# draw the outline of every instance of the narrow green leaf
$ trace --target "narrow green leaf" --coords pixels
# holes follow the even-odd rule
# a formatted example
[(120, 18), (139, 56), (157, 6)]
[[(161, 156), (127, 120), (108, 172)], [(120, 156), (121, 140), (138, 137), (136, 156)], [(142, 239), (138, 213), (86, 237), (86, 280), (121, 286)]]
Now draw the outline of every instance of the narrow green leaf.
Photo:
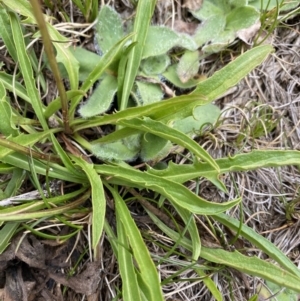
[(27, 17), (26, 22), (35, 24), (35, 18), (33, 14), (31, 5), (30, 4), (27, 0), (20, 0), (16, 1), (6, 0), (1, 0), (1, 2), (5, 4), (7, 6), (13, 11), (17, 13), (26, 17)]
[[(290, 165), (299, 165), (300, 159), (300, 151), (288, 150), (256, 150), (249, 153), (241, 154), (231, 157), (227, 157), (215, 160), (220, 169), (220, 173), (243, 171), (247, 171), (267, 167), (276, 167)], [(148, 172), (159, 177), (163, 177), (175, 182), (182, 183), (198, 177), (202, 177), (213, 176), (214, 169), (207, 163), (203, 163), (197, 162), (193, 164), (177, 165), (170, 161), (168, 168), (164, 170), (157, 170), (149, 168)]]
[(257, 276), (293, 290), (300, 292), (300, 285), (299, 287), (300, 278), (289, 272), (279, 267), (264, 260), (257, 258), (256, 256), (250, 257), (243, 255), (237, 251), (231, 252), (226, 251), (222, 249), (214, 249), (202, 247), (201, 253), (201, 257), (211, 262), (219, 264), (223, 264), (253, 276)]
[(23, 85), (22, 85), (18, 82), (17, 82), (15, 77), (2, 71), (0, 71), (0, 80), (4, 86), (7, 90), (14, 93), (22, 99), (29, 103), (31, 103), (31, 101), (27, 94), (27, 92)]
[(127, 106), (130, 93), (141, 62), (143, 51), (145, 47), (145, 43), (147, 35), (148, 30), (156, 1), (157, 0), (149, 0), (147, 1), (140, 1), (138, 2), (136, 14), (133, 31), (135, 34), (133, 37), (133, 43), (137, 41), (137, 43), (129, 55), (127, 65), (124, 81), (122, 98), (119, 110), (121, 111), (128, 107)]
[(196, 94), (200, 93), (205, 96), (212, 101), (221, 96), (230, 88), (235, 85), (243, 78), (252, 70), (263, 62), (267, 57), (274, 49), (269, 45), (262, 45), (254, 48), (241, 55), (222, 69), (216, 72), (209, 78), (199, 83), (196, 88), (191, 94)]
[(134, 257), (136, 260), (139, 267), (141, 277), (144, 283), (147, 287), (147, 291), (151, 297), (150, 301), (156, 301), (164, 299), (162, 293), (159, 280), (157, 271), (155, 266), (152, 260), (149, 252), (144, 242), (140, 232), (137, 227), (132, 218), (129, 211), (124, 202), (118, 194), (113, 190), (111, 190), (115, 201), (116, 207), (116, 211), (118, 212), (118, 216), (122, 223), (125, 231), (130, 243)]
[(158, 192), (171, 201), (188, 210), (194, 213), (205, 215), (219, 214), (219, 212), (223, 212), (231, 208), (239, 203), (241, 199), (237, 199), (229, 202), (219, 203), (214, 203), (206, 200), (192, 193), (189, 189), (182, 185), (172, 181), (137, 170), (119, 165), (115, 166), (104, 165), (96, 165), (95, 168), (98, 173), (104, 175), (111, 176), (111, 180), (113, 183), (114, 178), (119, 179), (128, 183), (134, 187), (149, 189)]
[(80, 166), (86, 174), (90, 182), (91, 187), (92, 191), (91, 199), (93, 207), (92, 220), (92, 244), (95, 253), (94, 257), (96, 258), (96, 254), (97, 246), (100, 240), (102, 233), (104, 224), (106, 207), (106, 201), (102, 182), (100, 177), (95, 170), (92, 164), (88, 163), (81, 158), (76, 157), (72, 156), (73, 161), (75, 161), (76, 165)]
[(192, 243), (192, 259), (196, 261), (198, 260), (201, 252), (201, 242), (200, 240), (198, 228), (195, 221), (194, 217), (191, 212), (175, 204), (173, 204), (176, 210), (179, 214), (183, 220), (185, 224), (186, 225), (190, 235)]
[(210, 164), (217, 171), (219, 171), (219, 168), (212, 157), (198, 144), (186, 135), (158, 121), (153, 120), (146, 117), (142, 119), (138, 118), (133, 118), (129, 120), (124, 120), (120, 122), (121, 125), (133, 128), (147, 132), (151, 133), (158, 136), (176, 143), (191, 151), (197, 156)]
[[(43, 132), (31, 134), (21, 134), (15, 137), (8, 138), (5, 140), (8, 145), (11, 142), (18, 145), (22, 148), (29, 145), (33, 145), (42, 139), (46, 137), (51, 133), (55, 132), (57, 130), (48, 130)], [(0, 140), (0, 157), (1, 159), (10, 154), (14, 152), (13, 148), (8, 148), (5, 143), (4, 147), (1, 143), (1, 137)]]
[(11, 28), (8, 14), (6, 9), (1, 8), (0, 11), (0, 36), (4, 43), (11, 57), (12, 57), (15, 62), (17, 62), (17, 57), (16, 48), (11, 37), (12, 37), (12, 32)]
[(43, 115), (43, 111), (42, 104), (38, 91), (35, 85), (35, 81), (33, 73), (31, 64), (26, 49), (23, 35), (19, 21), (15, 14), (9, 13), (10, 19), (13, 36), (13, 38), (17, 52), (19, 66), (22, 73), (24, 79), (27, 92), (36, 115), (44, 130), (48, 129), (47, 123)]
[(0, 233), (0, 254), (2, 254), (8, 246), (10, 243), (11, 239), (15, 233), (15, 232), (19, 226), (19, 223), (17, 222), (7, 222), (9, 223), (5, 223), (5, 225), (1, 228)]
[[(278, 263), (287, 270), (300, 278), (300, 270), (293, 264), (289, 258), (285, 255), (273, 244), (268, 240), (254, 231), (254, 230), (243, 224), (240, 230), (240, 234), (254, 245), (264, 252)], [(227, 227), (235, 231), (237, 231), (240, 227), (240, 221), (237, 220), (227, 215), (223, 214), (213, 216), (213, 218), (223, 224)]]
[(116, 92), (117, 92), (117, 84), (118, 86), (117, 79), (113, 76), (107, 74), (102, 80), (88, 100), (87, 100), (85, 104), (80, 107), (79, 112), (82, 117), (86, 118), (101, 114), (105, 112), (109, 109), (111, 105)]
[[(127, 233), (124, 226), (121, 221), (122, 219), (118, 210), (116, 212), (117, 220), (118, 246), (118, 257), (119, 268), (122, 280), (122, 296), (124, 301), (141, 301), (139, 288), (138, 286), (137, 277), (133, 263), (133, 257), (130, 251), (130, 247), (128, 242)], [(115, 195), (115, 197), (119, 197), (119, 195)]]
[[(86, 177), (84, 173), (78, 174), (74, 174), (64, 167), (58, 164), (50, 163), (46, 163), (33, 159), (33, 165), (34, 163), (36, 173), (41, 175), (48, 176), (52, 178), (59, 179), (64, 181), (77, 183), (82, 184), (87, 184), (88, 182)], [(30, 167), (28, 161), (28, 156), (20, 153), (12, 153), (0, 159), (2, 162), (16, 167), (21, 168), (24, 170), (30, 171)]]
[(120, 121), (124, 119), (130, 119), (136, 117), (142, 117), (146, 116), (154, 119), (167, 121), (180, 119), (191, 115), (195, 106), (199, 105), (203, 105), (212, 102), (207, 100), (202, 96), (198, 95), (186, 95), (177, 97), (143, 106), (136, 107), (132, 108), (127, 108), (126, 110), (118, 112), (114, 114), (107, 115), (93, 118), (92, 120), (78, 120), (73, 123), (74, 129), (76, 131), (81, 130), (86, 128), (98, 126), (106, 124), (115, 124)]
[(50, 134), (50, 137), (57, 154), (61, 159), (65, 167), (72, 173), (78, 175), (80, 175), (81, 172), (77, 169), (74, 166), (74, 165), (69, 157), (65, 151), (59, 143), (56, 138), (53, 134)]
[(216, 300), (217, 301), (223, 301), (223, 298), (221, 293), (214, 281), (202, 270), (198, 268), (195, 268), (195, 270), (200, 277), (202, 277), (203, 282)]
[(53, 41), (53, 46), (55, 47), (56, 51), (56, 59), (58, 63), (62, 63), (66, 69), (68, 73), (68, 80), (70, 81), (70, 85), (72, 90), (78, 90), (79, 78), (79, 64), (72, 52), (71, 52), (69, 48), (66, 47), (66, 43), (69, 43), (69, 39), (61, 35), (54, 27), (49, 24), (48, 24), (47, 28), (50, 36)]

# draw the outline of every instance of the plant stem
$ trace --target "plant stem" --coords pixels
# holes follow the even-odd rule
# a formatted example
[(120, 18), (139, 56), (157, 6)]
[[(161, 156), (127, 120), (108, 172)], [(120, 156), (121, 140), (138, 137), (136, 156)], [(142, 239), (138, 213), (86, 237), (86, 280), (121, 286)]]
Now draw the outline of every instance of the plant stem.
[(30, 0), (33, 10), (34, 15), (36, 19), (41, 35), (43, 42), (44, 47), (49, 63), (51, 69), (53, 73), (54, 78), (56, 82), (61, 101), (62, 112), (63, 118), (64, 130), (66, 134), (71, 134), (72, 132), (70, 128), (68, 113), (68, 104), (66, 91), (64, 86), (54, 54), (53, 47), (44, 17), (38, 0)]

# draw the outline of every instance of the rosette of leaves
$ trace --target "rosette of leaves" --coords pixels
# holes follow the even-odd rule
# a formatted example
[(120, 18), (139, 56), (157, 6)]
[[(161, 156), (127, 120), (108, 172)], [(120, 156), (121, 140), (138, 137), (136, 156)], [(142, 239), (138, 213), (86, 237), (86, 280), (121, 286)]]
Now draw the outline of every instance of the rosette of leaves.
[[(99, 79), (99, 83), (90, 98), (80, 107), (79, 112), (82, 117), (88, 118), (105, 113), (111, 108), (119, 110), (125, 110), (129, 107), (142, 106), (163, 100), (167, 80), (177, 87), (182, 88), (193, 88), (199, 83), (199, 79), (194, 79), (198, 72), (199, 66), (199, 59), (198, 46), (190, 35), (178, 33), (167, 27), (161, 26), (149, 26), (147, 35), (134, 83), (126, 106), (121, 102), (124, 82), (125, 69), (127, 65), (128, 55), (135, 45), (133, 44), (125, 49), (123, 53)], [(94, 142), (92, 152), (101, 159), (110, 160), (122, 160), (131, 161), (140, 156), (143, 161), (158, 160), (166, 156), (173, 146), (169, 141), (152, 134), (141, 134), (137, 133), (126, 137), (112, 141), (100, 139)], [(96, 64), (106, 53), (132, 29), (132, 24), (129, 22), (124, 25), (122, 18), (115, 10), (108, 6), (103, 6), (100, 10), (95, 28), (96, 33), (95, 38), (99, 56), (79, 47), (73, 51), (80, 64), (80, 79), (84, 81)], [(215, 123), (220, 113), (219, 109), (211, 103), (194, 111), (193, 116), (187, 116), (183, 119), (170, 122), (174, 128), (186, 134), (195, 136), (206, 123)], [(175, 47), (185, 50), (178, 63), (172, 63), (169, 53)]]

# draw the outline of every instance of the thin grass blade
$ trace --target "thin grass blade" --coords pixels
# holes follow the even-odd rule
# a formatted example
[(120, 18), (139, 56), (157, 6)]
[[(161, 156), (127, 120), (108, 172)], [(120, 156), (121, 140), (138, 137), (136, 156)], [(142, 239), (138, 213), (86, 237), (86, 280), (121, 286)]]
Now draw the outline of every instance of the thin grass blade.
[(137, 227), (133, 220), (127, 207), (121, 197), (113, 190), (111, 190), (115, 201), (116, 206), (116, 210), (118, 213), (118, 217), (122, 223), (125, 231), (130, 243), (134, 257), (139, 267), (140, 272), (140, 276), (147, 287), (147, 292), (150, 297), (149, 301), (156, 301), (163, 300), (163, 297), (161, 289), (157, 271), (155, 266), (152, 260), (149, 252), (144, 242), (140, 232)]
[(93, 167), (93, 165), (88, 163), (81, 158), (72, 156), (73, 161), (79, 166), (83, 169), (89, 180), (91, 187), (92, 191), (91, 198), (93, 208), (92, 219), (92, 244), (95, 253), (94, 257), (97, 258), (96, 249), (97, 251), (96, 245), (97, 246), (100, 240), (102, 233), (104, 224), (106, 208), (106, 201), (102, 182), (100, 177), (97, 173)]
[(11, 13), (9, 14), (10, 18), (11, 26), (12, 30), (13, 38), (17, 52), (19, 66), (22, 73), (28, 95), (31, 100), (32, 105), (36, 115), (40, 123), (44, 130), (48, 130), (48, 125), (45, 118), (44, 119), (42, 103), (37, 89), (35, 85), (35, 81), (32, 68), (29, 57), (28, 57), (23, 35), (19, 20), (15, 14)]

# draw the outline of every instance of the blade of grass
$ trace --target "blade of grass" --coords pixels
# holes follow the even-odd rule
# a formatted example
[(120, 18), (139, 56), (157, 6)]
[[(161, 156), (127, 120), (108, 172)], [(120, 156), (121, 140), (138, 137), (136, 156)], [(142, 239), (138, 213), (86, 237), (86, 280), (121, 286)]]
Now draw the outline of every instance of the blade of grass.
[(44, 119), (42, 104), (38, 91), (35, 85), (35, 81), (32, 68), (27, 52), (22, 31), (19, 20), (15, 14), (9, 13), (10, 20), (14, 42), (17, 52), (19, 66), (24, 80), (27, 92), (36, 115), (44, 131), (48, 129), (48, 125), (45, 118)]
[(293, 290), (300, 292), (300, 288), (299, 284), (300, 278), (291, 273), (290, 272), (264, 260), (257, 258), (256, 256), (250, 257), (243, 255), (237, 251), (231, 252), (226, 251), (222, 249), (214, 249), (203, 247), (202, 246), (201, 257), (211, 262), (219, 264), (223, 264), (230, 267), (234, 268), (242, 272), (253, 276), (257, 276)]
[(138, 285), (137, 278), (135, 270), (133, 263), (133, 257), (130, 251), (130, 247), (128, 241), (127, 234), (123, 225), (121, 221), (121, 217), (119, 215), (119, 211), (116, 212), (117, 222), (118, 244), (118, 258), (119, 268), (122, 280), (122, 296), (124, 301), (141, 301), (140, 293)]
[(97, 246), (100, 240), (102, 233), (104, 224), (106, 208), (106, 201), (102, 182), (100, 177), (97, 173), (93, 167), (93, 165), (88, 163), (81, 158), (72, 156), (72, 160), (76, 163), (76, 165), (80, 166), (85, 173), (89, 180), (91, 187), (92, 191), (91, 198), (93, 210), (92, 215), (92, 246), (94, 249), (94, 257), (97, 258), (96, 249), (97, 251), (96, 245)]
[(32, 69), (28, 55), (26, 49), (23, 35), (19, 20), (14, 13), (9, 13), (11, 27), (12, 29), (13, 39), (17, 52), (18, 60), (19, 64), (23, 77), (25, 83), (26, 89), (35, 113), (44, 130), (48, 130), (48, 125), (46, 119), (44, 118), (42, 105), (37, 88), (36, 87)]
[(141, 234), (133, 220), (128, 209), (123, 200), (117, 192), (113, 189), (108, 186), (114, 198), (116, 206), (116, 210), (118, 213), (118, 217), (122, 223), (131, 246), (134, 257), (139, 267), (140, 275), (146, 287), (147, 295), (151, 298), (147, 300), (155, 301), (163, 300), (162, 292), (160, 287), (160, 283), (158, 278), (158, 274), (149, 252), (143, 241)]
[(0, 233), (0, 254), (2, 254), (3, 253), (10, 243), (11, 239), (15, 233), (20, 224), (21, 223), (15, 222), (7, 222), (9, 223), (5, 223), (5, 225), (1, 228)]
[(138, 1), (133, 31), (135, 34), (133, 37), (133, 43), (138, 42), (133, 48), (129, 55), (122, 89), (123, 92), (121, 101), (119, 104), (119, 110), (121, 111), (127, 108), (129, 96), (139, 68), (146, 39), (148, 30), (150, 23), (152, 15), (154, 11), (156, 0), (150, 0), (146, 1)]
[[(54, 163), (48, 162), (44, 163), (33, 158), (33, 163), (38, 174), (46, 176), (47, 174), (50, 177), (70, 182), (76, 183), (83, 184), (87, 183), (87, 179), (84, 173), (78, 174), (74, 174), (66, 169), (66, 168), (60, 165)], [(28, 155), (17, 153), (13, 153), (8, 155), (1, 159), (2, 162), (9, 164), (16, 167), (21, 168), (30, 172), (30, 168), (28, 162)]]

